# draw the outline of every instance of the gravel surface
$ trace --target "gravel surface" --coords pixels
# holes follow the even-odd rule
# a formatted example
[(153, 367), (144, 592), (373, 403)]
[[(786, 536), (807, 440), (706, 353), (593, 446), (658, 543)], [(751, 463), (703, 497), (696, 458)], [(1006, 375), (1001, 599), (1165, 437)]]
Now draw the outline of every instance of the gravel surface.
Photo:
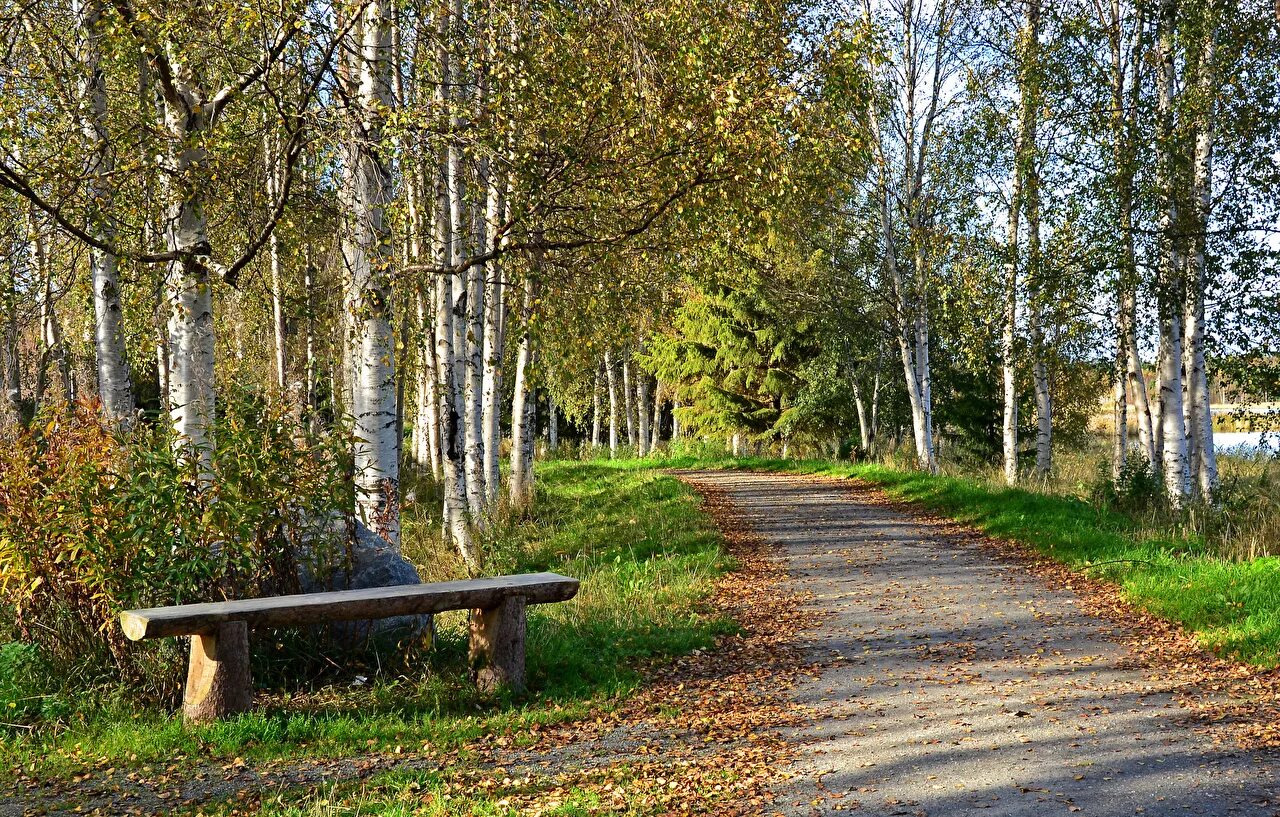
[(802, 745), (792, 781), (778, 793), (777, 808), (786, 814), (941, 815), (1280, 815), (1280, 791), (1273, 778), (1274, 756), (1239, 752), (1215, 744), (1213, 734), (1187, 723), (1188, 712), (1141, 668), (1102, 621), (1079, 612), (1074, 593), (1050, 589), (1018, 565), (1001, 559), (977, 542), (946, 535), (937, 524), (910, 516), (873, 491), (822, 479), (732, 472), (699, 472), (686, 477), (722, 489), (757, 533), (780, 547), (788, 569), (821, 622), (809, 632), (811, 658), (823, 667), (794, 693), (814, 714), (813, 723), (791, 734)]

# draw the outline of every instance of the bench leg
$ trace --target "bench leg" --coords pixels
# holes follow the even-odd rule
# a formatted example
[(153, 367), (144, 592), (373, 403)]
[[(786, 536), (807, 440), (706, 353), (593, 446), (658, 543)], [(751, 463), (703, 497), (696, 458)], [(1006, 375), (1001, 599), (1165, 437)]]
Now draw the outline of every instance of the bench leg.
[(517, 693), (525, 691), (525, 680), (526, 599), (522, 596), (511, 596), (497, 607), (487, 610), (473, 609), (470, 625), (470, 661), (475, 681), (480, 688), (487, 692), (503, 687)]
[(250, 675), (248, 629), (246, 622), (228, 622), (219, 625), (209, 632), (192, 636), (187, 681), (184, 694), (184, 717), (189, 722), (207, 722), (227, 717), (249, 710), (252, 704), (252, 687)]

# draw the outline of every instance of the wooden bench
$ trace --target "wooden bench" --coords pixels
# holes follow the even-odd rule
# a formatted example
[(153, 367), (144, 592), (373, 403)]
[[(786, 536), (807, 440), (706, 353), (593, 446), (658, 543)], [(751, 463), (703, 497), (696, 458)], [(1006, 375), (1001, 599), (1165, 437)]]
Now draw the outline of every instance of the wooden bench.
[(253, 627), (279, 627), (429, 614), (455, 610), (471, 609), (469, 654), (473, 674), (479, 687), (489, 690), (502, 686), (521, 692), (525, 684), (526, 605), (565, 601), (577, 595), (579, 580), (552, 573), (536, 573), (440, 583), (398, 586), (164, 607), (123, 612), (120, 618), (125, 635), (132, 640), (190, 635), (191, 639), (188, 676), (184, 694), (184, 717), (190, 721), (214, 720), (248, 710), (252, 703), (248, 630)]

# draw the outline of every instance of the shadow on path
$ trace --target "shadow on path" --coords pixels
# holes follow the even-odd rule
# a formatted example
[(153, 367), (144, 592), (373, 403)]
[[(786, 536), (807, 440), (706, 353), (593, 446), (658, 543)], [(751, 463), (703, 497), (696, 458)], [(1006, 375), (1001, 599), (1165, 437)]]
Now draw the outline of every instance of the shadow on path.
[(1000, 562), (976, 543), (945, 535), (884, 502), (874, 491), (851, 494), (851, 485), (800, 477), (732, 472), (698, 472), (681, 475), (725, 493), (754, 531), (779, 547), (797, 590), (810, 595), (809, 609), (825, 614), (806, 647), (824, 669), (794, 691), (795, 700), (813, 708), (814, 724), (789, 731), (801, 748), (792, 781), (780, 790), (776, 807), (785, 814), (934, 815), (1280, 815), (1280, 795), (1272, 776), (1273, 757), (1224, 749), (1204, 730), (1189, 726), (1188, 714), (1155, 676), (1143, 671), (1104, 622), (1079, 612), (1074, 593), (1049, 588), (1016, 565)]

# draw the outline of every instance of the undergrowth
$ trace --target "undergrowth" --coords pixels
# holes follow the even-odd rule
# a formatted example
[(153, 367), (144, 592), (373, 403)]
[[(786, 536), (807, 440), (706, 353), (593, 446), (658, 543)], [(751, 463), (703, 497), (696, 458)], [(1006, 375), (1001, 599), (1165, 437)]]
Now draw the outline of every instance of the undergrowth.
[[(517, 743), (524, 729), (581, 717), (594, 708), (607, 708), (638, 685), (645, 663), (709, 646), (733, 624), (705, 611), (716, 577), (729, 566), (719, 535), (690, 489), (668, 475), (627, 465), (558, 462), (539, 465), (537, 494), (532, 513), (495, 522), (489, 533), (490, 573), (551, 570), (582, 579), (582, 590), (573, 601), (530, 608), (527, 649), (530, 692), (522, 698), (481, 696), (467, 679), (464, 613), (440, 615), (436, 642), (428, 648), (363, 656), (312, 680), (294, 678), (285, 686), (258, 690), (258, 710), (225, 722), (191, 728), (169, 713), (130, 702), (126, 690), (116, 690), (104, 704), (95, 694), (75, 697), (76, 711), (53, 722), (0, 732), (0, 772), (48, 779), (73, 776), (91, 768), (142, 766), (149, 763), (190, 764), (206, 760), (270, 760), (304, 756), (339, 757), (408, 748), (447, 751), (483, 734), (511, 734)], [(418, 565), (425, 581), (460, 577), (457, 559), (437, 541), (438, 518), (425, 508), (435, 506), (429, 496), (405, 508), (404, 550)], [(256, 632), (254, 652), (274, 650), (273, 633)]]

